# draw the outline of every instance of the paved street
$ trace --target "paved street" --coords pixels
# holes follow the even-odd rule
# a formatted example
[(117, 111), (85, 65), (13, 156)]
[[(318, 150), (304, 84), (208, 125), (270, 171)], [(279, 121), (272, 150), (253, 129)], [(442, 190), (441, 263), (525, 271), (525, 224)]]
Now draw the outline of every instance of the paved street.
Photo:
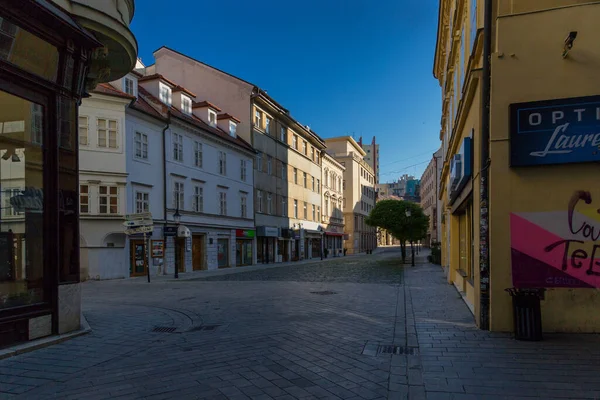
[(551, 335), (542, 343), (515, 342), (509, 335), (477, 331), (471, 315), (454, 288), (445, 283), (440, 267), (423, 264), (402, 269), (397, 249), (387, 249), (378, 254), (343, 258), (176, 282), (163, 280), (148, 284), (142, 279), (84, 283), (84, 312), (94, 332), (60, 344), (0, 361), (0, 398), (21, 399), (322, 399), (507, 399), (600, 398), (600, 341), (597, 335)]

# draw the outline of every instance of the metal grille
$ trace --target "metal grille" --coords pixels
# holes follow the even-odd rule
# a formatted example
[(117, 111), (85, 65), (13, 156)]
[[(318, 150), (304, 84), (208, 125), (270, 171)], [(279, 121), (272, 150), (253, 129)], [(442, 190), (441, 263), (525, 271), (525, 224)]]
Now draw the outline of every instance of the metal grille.
[(172, 327), (156, 326), (152, 331), (152, 332), (165, 333), (171, 333), (175, 332), (177, 328), (176, 327)]
[(377, 354), (394, 354), (399, 355), (403, 354), (410, 355), (414, 355), (418, 354), (418, 349), (414, 347), (395, 346), (391, 345), (379, 345), (378, 348)]
[(221, 325), (203, 325), (201, 326), (192, 327), (190, 330), (189, 328), (189, 332), (200, 331), (212, 331), (219, 327)]
[(323, 295), (332, 295), (337, 294), (337, 292), (331, 291), (314, 291), (309, 293), (312, 293), (310, 294)]

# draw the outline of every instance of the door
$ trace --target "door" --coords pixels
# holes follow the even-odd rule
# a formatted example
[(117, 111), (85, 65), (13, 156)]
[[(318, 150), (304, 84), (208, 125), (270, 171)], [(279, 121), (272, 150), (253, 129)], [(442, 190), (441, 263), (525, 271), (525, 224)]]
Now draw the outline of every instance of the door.
[(229, 240), (227, 239), (218, 239), (217, 241), (218, 253), (218, 267), (220, 268), (224, 268), (229, 267)]
[(193, 271), (205, 269), (204, 264), (204, 236), (198, 235), (192, 236), (192, 257)]
[(185, 263), (186, 242), (187, 238), (177, 238), (177, 247), (178, 255), (177, 253), (178, 268), (178, 272), (182, 273), (186, 272)]
[(147, 265), (145, 255), (145, 246), (143, 240), (130, 240), (130, 276), (142, 276), (146, 275)]

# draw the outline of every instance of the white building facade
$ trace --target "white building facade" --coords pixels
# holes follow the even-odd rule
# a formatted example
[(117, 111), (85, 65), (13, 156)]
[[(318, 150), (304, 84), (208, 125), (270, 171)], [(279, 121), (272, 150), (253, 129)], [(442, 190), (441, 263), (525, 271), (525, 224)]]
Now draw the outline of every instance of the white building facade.
[(322, 195), (322, 208), (323, 212), (322, 216), (322, 220), (324, 231), (324, 246), (327, 257), (343, 255), (344, 241), (344, 201), (343, 192), (345, 167), (338, 162), (331, 156), (324, 152), (322, 156), (322, 176), (321, 181), (323, 186)]

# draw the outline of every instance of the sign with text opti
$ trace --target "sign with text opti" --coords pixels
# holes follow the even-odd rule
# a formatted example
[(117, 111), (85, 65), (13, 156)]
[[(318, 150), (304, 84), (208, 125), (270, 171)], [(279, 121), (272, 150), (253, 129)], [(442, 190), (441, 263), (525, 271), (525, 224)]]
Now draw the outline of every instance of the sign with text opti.
[(143, 212), (145, 213), (131, 214), (126, 214), (126, 221), (122, 224), (126, 228), (125, 232), (127, 235), (131, 235), (143, 233), (149, 233), (153, 231), (153, 221), (152, 216), (150, 212)]
[(600, 162), (600, 96), (585, 97), (542, 101), (514, 104), (510, 105), (510, 160), (511, 166), (525, 166), (592, 162)]

